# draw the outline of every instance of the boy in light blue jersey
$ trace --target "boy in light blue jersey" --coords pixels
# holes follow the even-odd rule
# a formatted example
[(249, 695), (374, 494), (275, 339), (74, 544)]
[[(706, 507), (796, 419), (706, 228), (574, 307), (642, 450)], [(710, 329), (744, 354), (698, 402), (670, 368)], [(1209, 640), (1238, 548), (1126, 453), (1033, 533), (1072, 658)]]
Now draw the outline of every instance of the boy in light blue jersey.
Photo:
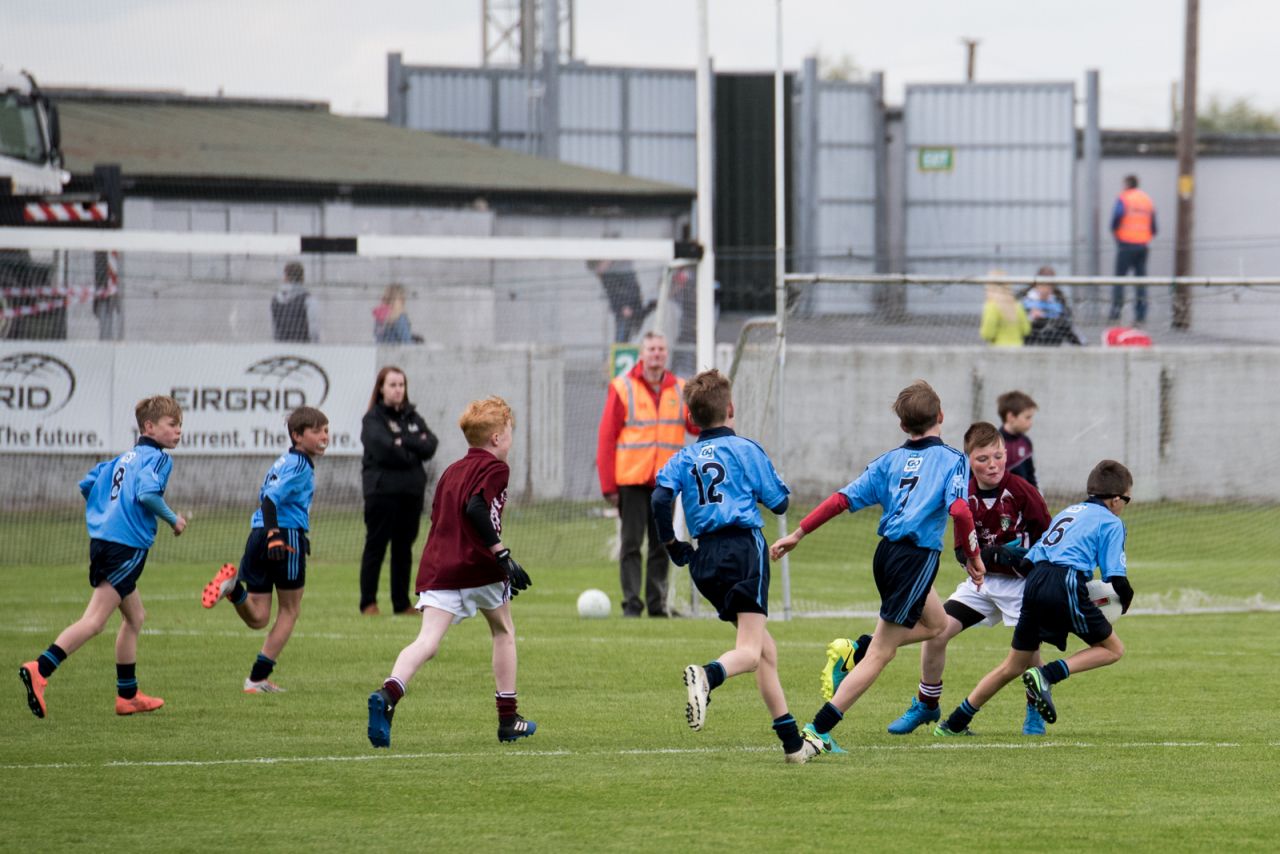
[(325, 453), (329, 438), (328, 418), (319, 409), (302, 406), (292, 412), (287, 421), (293, 447), (273, 462), (258, 493), (259, 506), (251, 518), (251, 530), (240, 565), (225, 564), (204, 588), (201, 605), (211, 609), (222, 597), (229, 600), (244, 623), (253, 629), (265, 628), (270, 620), (273, 588), (278, 598), (277, 616), (243, 686), (245, 694), (279, 693), (285, 690), (268, 679), (297, 622), (305, 583), (306, 557), (309, 553), (309, 510), (314, 492), (314, 460)]
[[(1058, 720), (1050, 688), (1070, 675), (1113, 664), (1123, 656), (1124, 646), (1105, 617), (1089, 597), (1086, 587), (1097, 566), (1104, 580), (1112, 584), (1122, 605), (1122, 613), (1129, 609), (1134, 593), (1127, 579), (1124, 526), (1119, 517), (1130, 500), (1133, 478), (1126, 466), (1114, 460), (1103, 460), (1094, 467), (1087, 480), (1088, 500), (1064, 509), (1051, 520), (1048, 531), (1026, 555), (1022, 568), (1030, 570), (1025, 585), (1021, 611), (1007, 658), (996, 668), (986, 675), (961, 705), (933, 731), (938, 736), (973, 735), (967, 727), (976, 713), (1005, 685), (1020, 676), (1046, 723)], [(1032, 665), (1042, 642), (1048, 642), (1065, 651), (1068, 632), (1088, 643), (1088, 648), (1038, 667)]]
[(774, 543), (769, 552), (775, 561), (791, 550), (810, 532), (841, 513), (875, 505), (883, 509), (878, 531), (882, 538), (873, 560), (874, 577), (881, 599), (879, 618), (865, 653), (804, 730), (806, 756), (837, 749), (829, 733), (892, 659), (900, 646), (931, 639), (943, 631), (947, 617), (934, 587), (948, 514), (954, 521), (970, 578), (979, 586), (985, 574), (968, 499), (969, 461), (963, 453), (944, 444), (940, 436), (943, 417), (940, 399), (926, 381), (918, 380), (900, 392), (893, 408), (909, 441), (872, 461), (858, 478), (828, 498), (800, 522), (796, 530)]
[[(683, 674), (687, 691), (686, 720), (694, 731), (702, 729), (710, 692), (735, 675), (756, 671), (757, 683), (788, 763), (805, 762), (804, 743), (793, 716), (789, 713), (777, 670), (777, 647), (767, 629), (769, 567), (758, 504), (763, 503), (775, 513), (786, 512), (789, 492), (761, 447), (752, 440), (737, 436), (732, 428), (734, 415), (730, 381), (716, 370), (703, 371), (685, 384), (684, 395), (692, 421), (701, 429), (697, 441), (672, 457), (658, 473), (651, 503), (658, 534), (676, 565), (689, 565), (695, 587), (716, 607), (719, 618), (737, 626), (736, 647), (704, 666), (689, 664)], [(691, 536), (699, 540), (698, 548), (676, 539), (672, 523), (674, 496), (679, 493)]]
[(24, 663), (19, 670), (31, 711), (40, 719), (47, 715), (44, 691), (48, 679), (65, 659), (103, 629), (112, 612), (118, 609), (123, 617), (115, 645), (117, 677), (116, 714), (123, 715), (153, 711), (163, 706), (164, 700), (139, 692), (136, 677), (137, 640), (146, 614), (136, 587), (157, 532), (156, 517), (166, 520), (177, 537), (186, 529), (186, 520), (168, 507), (163, 496), (173, 467), (166, 450), (174, 448), (181, 439), (182, 409), (171, 396), (154, 396), (138, 402), (134, 415), (141, 435), (134, 449), (94, 467), (78, 485), (86, 503), (86, 522), (90, 539), (89, 582), (94, 591), (81, 619), (65, 629), (36, 660)]

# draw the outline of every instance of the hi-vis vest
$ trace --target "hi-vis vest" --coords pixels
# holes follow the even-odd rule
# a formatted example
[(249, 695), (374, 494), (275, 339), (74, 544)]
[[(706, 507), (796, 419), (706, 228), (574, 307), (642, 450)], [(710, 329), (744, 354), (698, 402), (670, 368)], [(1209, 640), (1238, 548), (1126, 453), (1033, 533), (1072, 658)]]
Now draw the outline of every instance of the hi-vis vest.
[(615, 470), (616, 482), (620, 485), (645, 485), (651, 483), (664, 464), (684, 446), (686, 414), (683, 398), (684, 381), (676, 377), (675, 384), (661, 390), (656, 410), (653, 395), (628, 372), (617, 377), (611, 382), (626, 408), (626, 420), (616, 443)]
[(1119, 198), (1124, 208), (1124, 212), (1114, 232), (1116, 239), (1120, 242), (1146, 245), (1152, 240), (1152, 223), (1154, 212), (1154, 205), (1150, 197), (1140, 189), (1130, 188), (1120, 193)]

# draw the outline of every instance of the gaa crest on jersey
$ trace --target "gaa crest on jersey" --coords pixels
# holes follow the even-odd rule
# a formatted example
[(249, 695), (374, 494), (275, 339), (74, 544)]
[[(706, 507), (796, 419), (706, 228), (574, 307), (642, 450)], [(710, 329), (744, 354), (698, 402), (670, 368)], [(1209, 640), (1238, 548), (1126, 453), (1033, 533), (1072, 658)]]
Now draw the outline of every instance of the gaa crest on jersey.
[(1000, 527), (1002, 532), (1010, 529), (1012, 522), (1011, 518), (1003, 514), (1000, 518)]

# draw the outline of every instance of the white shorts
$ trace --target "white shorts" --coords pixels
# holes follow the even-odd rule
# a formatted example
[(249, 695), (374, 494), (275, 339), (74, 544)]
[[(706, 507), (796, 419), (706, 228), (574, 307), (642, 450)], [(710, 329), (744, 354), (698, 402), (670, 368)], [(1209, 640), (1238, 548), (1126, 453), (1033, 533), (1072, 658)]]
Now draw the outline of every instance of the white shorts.
[(1020, 615), (1025, 579), (1007, 575), (987, 574), (980, 588), (975, 586), (972, 580), (968, 578), (958, 585), (948, 601), (955, 601), (970, 608), (984, 617), (982, 625), (995, 626), (1003, 619), (1004, 625), (1011, 627), (1016, 626)]
[(428, 590), (420, 593), (418, 602), (415, 607), (420, 611), (429, 606), (453, 614), (453, 625), (475, 615), (478, 609), (491, 610), (498, 608), (510, 599), (508, 582), (496, 582), (485, 586), (455, 590)]

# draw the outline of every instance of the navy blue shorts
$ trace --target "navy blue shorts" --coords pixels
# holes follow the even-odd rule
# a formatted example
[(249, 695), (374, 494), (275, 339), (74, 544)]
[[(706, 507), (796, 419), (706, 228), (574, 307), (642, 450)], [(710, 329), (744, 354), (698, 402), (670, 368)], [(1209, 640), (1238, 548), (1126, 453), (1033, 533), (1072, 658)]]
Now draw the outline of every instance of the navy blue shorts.
[(698, 537), (698, 547), (690, 566), (691, 577), (697, 589), (716, 609), (720, 620), (732, 622), (742, 613), (768, 614), (769, 564), (765, 541), (759, 529), (725, 528)]
[(1036, 651), (1043, 641), (1065, 651), (1068, 634), (1074, 634), (1088, 644), (1094, 645), (1106, 640), (1113, 632), (1112, 626), (1088, 596), (1086, 586), (1088, 579), (1079, 571), (1047, 562), (1038, 562), (1027, 577), (1020, 616), (1012, 637), (1011, 648), (1020, 651)]
[(286, 543), (292, 550), (281, 560), (270, 560), (266, 553), (266, 529), (253, 527), (246, 542), (245, 550), (240, 564), (238, 577), (250, 593), (270, 593), (273, 588), (283, 590), (302, 589), (305, 585), (306, 556), (309, 552), (309, 541), (305, 532), (298, 529), (279, 529)]
[(90, 557), (89, 580), (91, 587), (96, 587), (103, 583), (107, 583), (115, 589), (122, 599), (126, 597), (136, 589), (138, 579), (142, 573), (149, 550), (98, 539), (90, 539)]
[(926, 600), (938, 570), (940, 552), (920, 547), (911, 542), (882, 539), (874, 555), (873, 568), (876, 585), (881, 597), (880, 617), (886, 621), (909, 628), (914, 627), (920, 618)]

